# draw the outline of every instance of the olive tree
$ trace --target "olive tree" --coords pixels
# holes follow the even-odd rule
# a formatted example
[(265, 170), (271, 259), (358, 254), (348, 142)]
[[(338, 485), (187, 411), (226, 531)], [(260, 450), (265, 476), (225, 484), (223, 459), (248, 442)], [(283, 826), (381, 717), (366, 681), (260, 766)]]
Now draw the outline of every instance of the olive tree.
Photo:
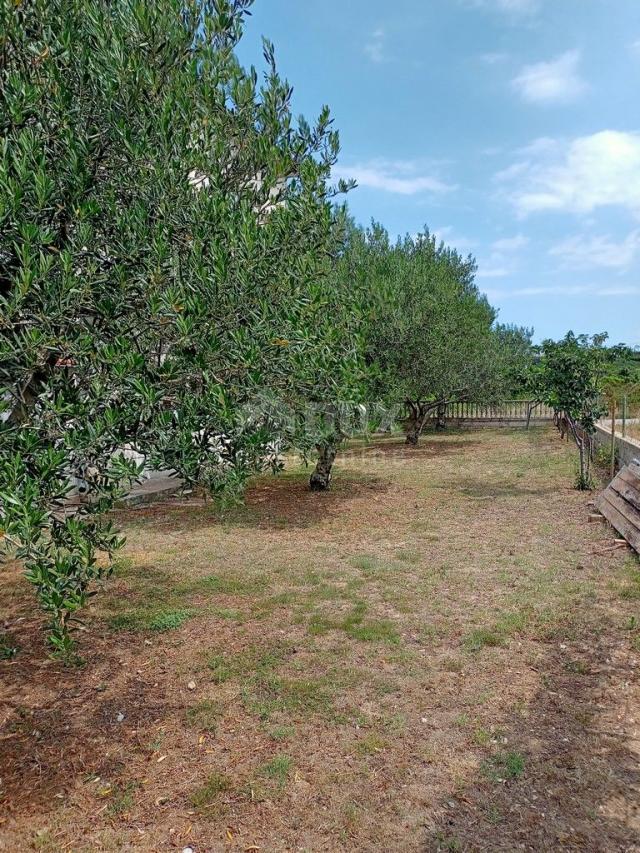
[(591, 465), (592, 443), (597, 421), (604, 413), (602, 392), (605, 373), (605, 351), (603, 345), (607, 337), (606, 333), (590, 337), (569, 332), (561, 341), (545, 340), (541, 348), (541, 357), (538, 369), (538, 380), (546, 402), (558, 413), (563, 431), (570, 433), (579, 451), (579, 470), (575, 486), (580, 490), (589, 490), (592, 486)]
[(366, 317), (366, 357), (375, 368), (377, 395), (390, 400), (403, 401), (408, 415), (405, 424), (408, 444), (416, 445), (429, 414), (439, 413), (441, 418), (448, 403), (456, 400), (492, 399), (497, 395), (498, 359), (497, 343), (492, 327), (495, 317), (494, 311), (475, 285), (475, 261), (438, 242), (428, 230), (414, 238), (408, 237), (392, 246), (384, 229), (374, 225), (365, 236), (366, 275), (370, 304)]
[[(260, 467), (274, 444), (313, 442), (299, 417), (283, 418), (311, 392), (338, 398), (358, 362), (356, 345), (338, 333), (327, 309), (336, 226), (329, 177), (339, 147), (326, 107), (314, 125), (291, 118), (291, 86), (278, 75), (271, 44), (265, 43), (266, 72), (261, 82), (255, 68), (242, 68), (235, 54), (250, 0), (0, 0), (0, 505), (3, 541), (21, 560), (48, 616), (50, 640), (56, 650), (67, 655), (73, 646), (68, 629), (123, 541), (105, 513), (141, 473), (141, 463), (168, 468), (211, 491), (239, 493), (248, 474)], [(82, 501), (73, 498), (73, 477), (81, 479), (87, 494)]]

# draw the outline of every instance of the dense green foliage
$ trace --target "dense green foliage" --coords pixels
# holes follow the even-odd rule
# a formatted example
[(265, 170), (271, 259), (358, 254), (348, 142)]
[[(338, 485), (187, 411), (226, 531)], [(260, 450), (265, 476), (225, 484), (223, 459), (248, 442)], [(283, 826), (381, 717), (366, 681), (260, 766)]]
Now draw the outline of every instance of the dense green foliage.
[(426, 230), (414, 238), (408, 236), (392, 245), (384, 228), (374, 223), (370, 229), (352, 234), (349, 253), (344, 262), (361, 296), (365, 358), (372, 372), (371, 399), (384, 400), (390, 405), (401, 403), (408, 409), (407, 438), (410, 443), (416, 443), (428, 415), (444, 408), (448, 402), (464, 400), (493, 402), (517, 381), (516, 360), (523, 362), (530, 350), (530, 332), (495, 325), (495, 312), (475, 284), (475, 261), (440, 243)]
[(592, 439), (597, 422), (604, 412), (603, 397), (606, 357), (603, 345), (607, 335), (596, 335), (591, 338), (585, 335), (577, 336), (570, 332), (560, 341), (545, 340), (541, 348), (541, 358), (536, 368), (537, 379), (542, 397), (558, 414), (562, 431), (570, 432), (578, 448), (580, 457), (580, 468), (577, 480), (577, 487), (583, 490), (591, 487), (592, 481), (590, 469), (592, 453)]
[[(326, 108), (314, 127), (290, 115), (291, 88), (277, 73), (270, 44), (265, 44), (267, 71), (262, 85), (255, 70), (241, 68), (234, 53), (251, 0), (28, 0), (2, 0), (0, 8), (0, 233), (0, 399), (4, 411), (0, 432), (0, 511), (5, 540), (21, 559), (50, 618), (51, 639), (58, 651), (69, 652), (69, 622), (89, 596), (91, 583), (105, 571), (99, 552), (112, 555), (122, 542), (104, 513), (139, 473), (139, 466), (122, 451), (134, 448), (148, 464), (169, 468), (212, 491), (238, 491), (249, 473), (260, 467), (274, 442), (312, 445), (308, 419), (296, 416), (301, 399), (345, 399), (358, 372), (358, 355), (328, 288), (338, 229), (327, 182), (339, 145)], [(87, 497), (72, 513), (68, 504), (74, 476), (82, 481)]]

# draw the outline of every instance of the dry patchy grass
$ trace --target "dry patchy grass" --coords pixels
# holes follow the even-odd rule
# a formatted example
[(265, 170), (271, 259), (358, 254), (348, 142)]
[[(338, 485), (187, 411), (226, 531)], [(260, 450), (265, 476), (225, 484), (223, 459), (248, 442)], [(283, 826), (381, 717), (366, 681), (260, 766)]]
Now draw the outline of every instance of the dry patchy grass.
[(339, 460), (333, 492), (321, 496), (306, 491), (306, 472), (293, 466), (283, 477), (258, 479), (249, 490), (246, 506), (222, 514), (195, 500), (119, 514), (129, 540), (114, 576), (96, 598), (80, 641), (86, 665), (71, 671), (46, 658), (28, 591), (15, 566), (3, 566), (1, 602), (6, 622), (0, 645), (2, 728), (0, 732), (0, 850), (164, 850), (192, 846), (195, 850), (409, 851), (440, 850), (629, 850), (640, 843), (638, 816), (637, 664), (640, 647), (639, 571), (636, 559), (608, 548), (611, 532), (586, 522), (588, 497), (572, 491), (573, 451), (550, 431), (488, 431), (430, 437), (415, 451), (393, 440), (354, 442)]

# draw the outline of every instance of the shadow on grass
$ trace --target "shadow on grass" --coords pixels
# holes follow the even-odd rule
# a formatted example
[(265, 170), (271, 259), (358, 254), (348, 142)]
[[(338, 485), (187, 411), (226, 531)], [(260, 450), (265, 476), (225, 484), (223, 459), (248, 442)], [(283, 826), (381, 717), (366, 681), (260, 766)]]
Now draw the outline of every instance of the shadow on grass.
[(455, 483), (457, 490), (471, 498), (487, 498), (492, 497), (496, 498), (526, 496), (543, 496), (558, 493), (558, 487), (553, 481), (537, 487), (528, 486), (525, 479), (521, 482), (489, 480), (474, 478), (459, 478)]
[[(177, 713), (160, 688), (142, 675), (132, 675), (121, 685), (118, 678), (121, 665), (113, 654), (113, 645), (99, 645), (84, 668), (68, 667), (50, 660), (42, 661), (42, 625), (35, 623), (21, 629), (22, 649), (10, 667), (3, 667), (2, 676), (4, 699), (0, 706), (0, 766), (2, 770), (2, 784), (0, 788), (0, 808), (3, 815), (53, 812), (63, 807), (74, 786), (82, 784), (90, 797), (96, 797), (96, 811), (100, 806), (98, 791), (117, 776), (127, 777), (126, 755), (145, 750), (151, 755), (152, 745), (143, 746), (142, 733), (156, 721)], [(28, 840), (24, 839), (24, 849), (31, 849)], [(113, 747), (117, 745), (125, 747), (124, 752)], [(98, 784), (92, 784), (98, 776), (102, 781)]]
[(151, 526), (164, 530), (179, 529), (183, 531), (202, 529), (218, 525), (272, 530), (305, 528), (324, 523), (344, 513), (349, 503), (355, 500), (385, 493), (390, 487), (389, 481), (356, 472), (337, 471), (329, 491), (319, 493), (310, 491), (308, 487), (309, 470), (289, 472), (278, 476), (264, 476), (251, 483), (246, 493), (244, 504), (223, 509), (213, 502), (195, 498), (177, 503), (162, 503), (127, 511), (119, 511), (113, 515), (119, 524), (130, 528)]
[(640, 849), (640, 770), (637, 753), (631, 749), (617, 722), (623, 709), (608, 707), (608, 719), (602, 720), (603, 689), (620, 686), (629, 678), (629, 661), (619, 661), (620, 643), (611, 638), (599, 638), (593, 633), (582, 638), (591, 652), (586, 656), (581, 643), (579, 658), (554, 646), (539, 668), (544, 684), (528, 706), (526, 718), (514, 715), (502, 731), (506, 741), (489, 750), (475, 778), (464, 781), (458, 793), (446, 799), (442, 816), (429, 830), (424, 851), (461, 851), (465, 853), (524, 850), (533, 851), (628, 851)]
[[(392, 457), (409, 460), (418, 458), (422, 455), (437, 456), (448, 456), (472, 450), (481, 445), (481, 441), (470, 437), (462, 439), (444, 435), (436, 439), (429, 439), (421, 438), (417, 446), (407, 445), (403, 439), (391, 439), (375, 440), (368, 443), (363, 442), (353, 446), (348, 446), (341, 454), (339, 458), (350, 459), (361, 456), (367, 459), (374, 457)], [(457, 437), (461, 433), (456, 433)]]

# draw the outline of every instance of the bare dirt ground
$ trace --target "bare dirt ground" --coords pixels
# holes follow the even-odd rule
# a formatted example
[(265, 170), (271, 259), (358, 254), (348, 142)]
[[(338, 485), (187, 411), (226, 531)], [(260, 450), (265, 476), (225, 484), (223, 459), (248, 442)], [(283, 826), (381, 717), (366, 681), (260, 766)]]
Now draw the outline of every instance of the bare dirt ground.
[(306, 473), (294, 467), (281, 478), (261, 478), (250, 488), (246, 507), (223, 513), (194, 499), (120, 514), (129, 540), (115, 574), (96, 597), (79, 640), (84, 667), (66, 668), (47, 657), (30, 590), (14, 564), (0, 566), (4, 661), (0, 661), (0, 851), (59, 851), (323, 851), (640, 851), (640, 566), (626, 548), (612, 550), (613, 531), (587, 521), (589, 496), (572, 491), (574, 451), (551, 431), (486, 431), (426, 438), (416, 451), (392, 441), (353, 446), (339, 460), (333, 492), (322, 496), (306, 491)]

